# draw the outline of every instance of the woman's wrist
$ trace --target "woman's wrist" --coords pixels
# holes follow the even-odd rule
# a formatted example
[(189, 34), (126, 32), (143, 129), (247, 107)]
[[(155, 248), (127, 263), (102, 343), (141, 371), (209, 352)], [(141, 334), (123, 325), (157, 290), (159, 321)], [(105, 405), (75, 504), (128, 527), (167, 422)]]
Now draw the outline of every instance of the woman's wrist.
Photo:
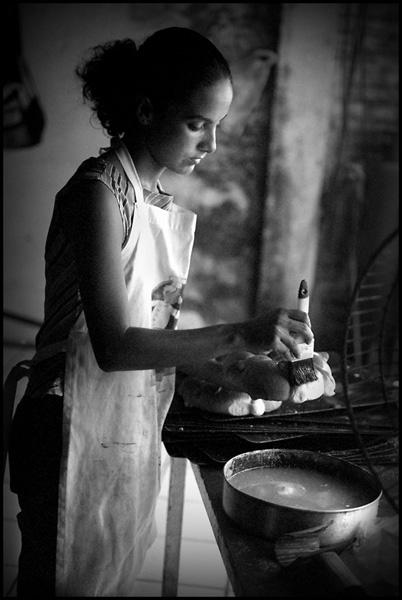
[(224, 356), (237, 352), (246, 351), (247, 344), (246, 343), (245, 322), (240, 322), (226, 325), (228, 329), (227, 336), (228, 341), (227, 344), (227, 352), (225, 352)]

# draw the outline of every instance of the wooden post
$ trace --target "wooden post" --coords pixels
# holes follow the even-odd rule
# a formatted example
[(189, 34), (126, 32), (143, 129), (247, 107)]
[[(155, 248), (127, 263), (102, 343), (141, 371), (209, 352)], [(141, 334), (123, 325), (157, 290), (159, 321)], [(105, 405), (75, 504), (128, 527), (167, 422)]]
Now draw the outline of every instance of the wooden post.
[(162, 586), (162, 597), (177, 597), (178, 580), (180, 559), (180, 553), (184, 500), (185, 482), (187, 459), (183, 458), (175, 458), (171, 457), (171, 466), (167, 520), (165, 544), (165, 549)]
[(259, 290), (258, 295), (258, 312), (278, 306), (295, 307), (299, 281), (306, 278), (313, 293), (320, 221), (320, 202), (325, 171), (330, 154), (331, 126), (336, 107), (338, 78), (335, 57), (338, 42), (341, 4), (288, 4), (283, 5), (280, 41), (278, 52), (276, 87), (272, 117), (269, 166), (268, 173), (268, 194), (265, 213)]

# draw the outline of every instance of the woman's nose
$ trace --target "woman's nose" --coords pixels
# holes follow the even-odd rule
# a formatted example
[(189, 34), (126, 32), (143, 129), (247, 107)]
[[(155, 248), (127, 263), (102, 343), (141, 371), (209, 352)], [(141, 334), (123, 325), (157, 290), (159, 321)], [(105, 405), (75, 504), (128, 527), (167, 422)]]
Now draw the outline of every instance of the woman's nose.
[(212, 130), (206, 131), (205, 135), (200, 143), (199, 147), (204, 151), (208, 153), (214, 153), (217, 147), (216, 138), (216, 129)]

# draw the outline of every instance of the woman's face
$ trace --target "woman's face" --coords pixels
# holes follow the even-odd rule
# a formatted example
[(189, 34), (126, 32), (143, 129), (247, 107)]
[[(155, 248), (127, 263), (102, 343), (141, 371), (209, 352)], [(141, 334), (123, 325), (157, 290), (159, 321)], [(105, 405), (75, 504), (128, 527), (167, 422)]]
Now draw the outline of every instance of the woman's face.
[(216, 131), (220, 123), (228, 112), (233, 96), (232, 84), (227, 80), (223, 79), (217, 83), (199, 88), (190, 98), (188, 102), (170, 107), (161, 114), (155, 114), (149, 127), (148, 149), (153, 160), (159, 167), (166, 168), (178, 174), (190, 174), (194, 168), (207, 154), (216, 151)]

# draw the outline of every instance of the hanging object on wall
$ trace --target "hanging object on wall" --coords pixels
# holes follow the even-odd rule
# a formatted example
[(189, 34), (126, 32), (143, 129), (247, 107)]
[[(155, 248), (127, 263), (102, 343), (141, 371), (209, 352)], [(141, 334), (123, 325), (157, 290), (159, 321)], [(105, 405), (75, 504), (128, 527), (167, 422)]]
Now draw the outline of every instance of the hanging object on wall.
[(25, 59), (22, 55), (21, 48), (17, 5), (9, 5), (6, 15), (7, 35), (5, 42), (5, 73), (3, 83), (3, 148), (23, 148), (37, 145), (41, 140), (45, 124), (45, 118), (30, 70)]
[(44, 128), (45, 122), (44, 115), (36, 93), (27, 67), (24, 63), (23, 59), (20, 59), (19, 76), (19, 80), (15, 81), (6, 82), (3, 87), (3, 148), (19, 148), (28, 147), (36, 145), (40, 142)]

